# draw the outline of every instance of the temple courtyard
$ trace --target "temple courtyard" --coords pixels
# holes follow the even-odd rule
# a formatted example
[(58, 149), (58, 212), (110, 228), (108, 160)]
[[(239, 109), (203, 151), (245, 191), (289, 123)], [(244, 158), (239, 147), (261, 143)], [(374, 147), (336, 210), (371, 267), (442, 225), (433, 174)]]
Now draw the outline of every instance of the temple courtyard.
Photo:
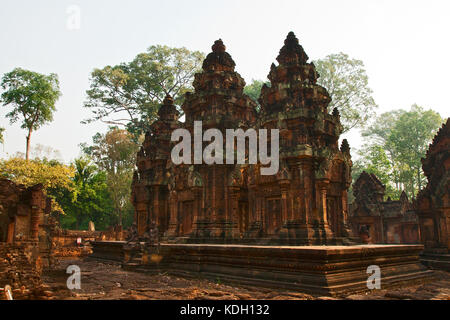
[[(450, 273), (437, 270), (433, 271), (433, 276), (430, 280), (409, 285), (403, 285), (395, 288), (383, 289), (383, 283), (381, 289), (355, 294), (333, 297), (306, 294), (299, 292), (281, 290), (224, 283), (219, 277), (214, 282), (197, 278), (182, 278), (171, 276), (165, 273), (151, 274), (124, 270), (119, 263), (96, 260), (91, 258), (77, 259), (63, 259), (55, 269), (44, 273), (42, 279), (44, 283), (54, 295), (50, 299), (77, 300), (107, 300), (111, 299), (128, 300), (186, 299), (199, 300), (250, 300), (255, 299), (272, 300), (329, 300), (333, 299), (356, 300), (450, 300)], [(81, 270), (81, 290), (67, 290), (66, 283), (68, 276), (65, 269), (70, 265), (78, 265)]]

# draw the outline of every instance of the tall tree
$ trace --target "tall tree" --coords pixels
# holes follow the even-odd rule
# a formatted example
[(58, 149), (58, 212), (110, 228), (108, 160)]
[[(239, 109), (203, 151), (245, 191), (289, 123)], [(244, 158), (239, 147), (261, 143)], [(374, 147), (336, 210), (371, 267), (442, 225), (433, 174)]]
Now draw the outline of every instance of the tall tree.
[(414, 197), (424, 184), (425, 179), (421, 167), (421, 158), (425, 157), (428, 146), (434, 136), (441, 125), (443, 120), (439, 114), (432, 110), (427, 110), (414, 104), (409, 111), (400, 110), (396, 110), (384, 113), (377, 117), (372, 124), (362, 132), (363, 137), (367, 138), (367, 144), (360, 154), (361, 158), (359, 161), (367, 165), (376, 164), (368, 151), (378, 149), (383, 151), (389, 160), (391, 168), (389, 174), (390, 180), (399, 195), (400, 190), (405, 190), (409, 197)]
[(394, 170), (394, 166), (387, 153), (381, 145), (374, 144), (364, 146), (361, 150), (358, 150), (359, 158), (354, 161), (352, 169), (352, 178), (355, 182), (363, 171), (375, 174), (386, 187), (385, 196), (394, 199), (399, 199), (402, 190), (397, 189), (394, 182), (400, 180), (396, 175), (397, 170)]
[(107, 228), (110, 224), (110, 214), (112, 211), (112, 205), (106, 181), (106, 174), (103, 172), (99, 172), (97, 167), (88, 157), (82, 157), (75, 160), (73, 164), (75, 171), (73, 179), (73, 192), (62, 192), (60, 202), (66, 214), (62, 216), (61, 223), (64, 227), (73, 228), (77, 230), (86, 228), (89, 221), (93, 221), (98, 229)]
[(84, 105), (92, 111), (93, 116), (83, 121), (85, 123), (100, 120), (106, 123), (126, 128), (137, 137), (144, 132), (148, 124), (156, 118), (158, 107), (162, 102), (165, 96), (169, 94), (175, 99), (175, 103), (179, 105), (185, 92), (189, 90), (195, 73), (199, 71), (205, 55), (197, 51), (190, 51), (185, 48), (172, 48), (165, 46), (158, 45), (149, 47), (147, 52), (138, 54), (133, 61), (113, 66), (107, 66), (101, 69), (96, 69), (92, 72), (90, 88), (87, 92), (87, 100)]
[(127, 130), (116, 128), (111, 128), (106, 134), (96, 134), (93, 138), (93, 144), (89, 146), (83, 143), (82, 148), (84, 153), (92, 157), (99, 169), (106, 172), (106, 180), (113, 204), (118, 224), (122, 224), (124, 216), (131, 211), (130, 198), (132, 177), (135, 166), (136, 156), (139, 146), (134, 140), (132, 135)]
[(344, 128), (344, 133), (353, 128), (362, 128), (375, 113), (374, 112), (377, 106), (372, 95), (372, 91), (369, 86), (366, 71), (364, 67), (364, 63), (360, 60), (350, 58), (347, 54), (341, 53), (336, 54), (331, 54), (322, 59), (314, 61), (316, 69), (320, 76), (317, 82), (327, 89), (332, 99), (329, 106), (331, 110), (336, 107), (338, 108)]
[(2, 93), (0, 100), (4, 106), (10, 105), (14, 108), (5, 116), (9, 118), (11, 123), (15, 123), (22, 117), (22, 123), (21, 127), (28, 130), (26, 141), (26, 161), (29, 157), (30, 141), (32, 132), (39, 129), (43, 125), (53, 120), (53, 113), (56, 111), (55, 104), (61, 93), (59, 89), (59, 82), (56, 74), (45, 75), (19, 68), (17, 68), (3, 76), (1, 86), (6, 91)]

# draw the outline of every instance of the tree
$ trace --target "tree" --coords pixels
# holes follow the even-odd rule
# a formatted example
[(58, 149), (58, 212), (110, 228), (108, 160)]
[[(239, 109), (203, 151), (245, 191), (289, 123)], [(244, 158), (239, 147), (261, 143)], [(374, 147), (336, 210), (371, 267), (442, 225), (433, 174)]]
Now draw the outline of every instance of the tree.
[(113, 127), (105, 134), (96, 134), (93, 138), (93, 145), (89, 146), (85, 144), (81, 145), (84, 153), (92, 158), (98, 167), (106, 173), (106, 181), (113, 205), (118, 224), (122, 224), (128, 213), (132, 213), (132, 207), (130, 202), (131, 186), (132, 178), (135, 167), (136, 156), (139, 146), (134, 140), (132, 135), (126, 130)]
[[(414, 197), (424, 184), (425, 177), (424, 177), (421, 166), (421, 158), (425, 157), (428, 146), (434, 136), (441, 125), (443, 120), (438, 113), (432, 110), (424, 110), (421, 106), (413, 105), (410, 111), (396, 110), (381, 114), (375, 120), (369, 127), (362, 132), (362, 135), (368, 139), (368, 144), (364, 147), (360, 153), (361, 158), (360, 163), (370, 166), (374, 168), (379, 165), (374, 159), (370, 150), (383, 150), (390, 164), (389, 175), (390, 182), (395, 188), (395, 192), (398, 196), (403, 189), (410, 198)], [(382, 166), (379, 171), (383, 170)]]
[(260, 96), (262, 86), (265, 84), (270, 87), (270, 82), (268, 81), (265, 82), (261, 80), (256, 80), (252, 79), (252, 82), (244, 87), (244, 94), (248, 95), (249, 97), (257, 103), (257, 108), (259, 112), (260, 105), (258, 100)]
[(402, 190), (397, 189), (393, 181), (398, 180), (395, 176), (396, 172), (392, 163), (383, 147), (379, 145), (374, 144), (365, 146), (357, 152), (360, 157), (353, 163), (352, 176), (353, 181), (356, 181), (363, 171), (375, 174), (386, 187), (385, 196), (394, 199), (399, 199)]
[(393, 150), (398, 156), (398, 161), (408, 166), (414, 174), (416, 182), (415, 189), (420, 190), (425, 179), (422, 172), (421, 158), (425, 157), (429, 145), (443, 121), (439, 113), (431, 110), (426, 111), (421, 107), (417, 105), (413, 105), (410, 112), (403, 113), (395, 124), (388, 139), (388, 144), (393, 146)]
[(4, 138), (3, 133), (5, 130), (5, 129), (0, 127), (0, 143), (3, 144), (4, 142)]
[(92, 111), (93, 117), (82, 122), (85, 123), (100, 120), (106, 123), (126, 128), (137, 137), (144, 132), (147, 126), (156, 118), (158, 109), (164, 98), (169, 93), (174, 99), (176, 104), (180, 104), (184, 93), (189, 90), (195, 73), (199, 70), (205, 55), (197, 51), (192, 52), (184, 48), (172, 48), (165, 46), (158, 45), (149, 47), (147, 52), (138, 54), (133, 61), (113, 66), (107, 66), (101, 69), (96, 69), (92, 72), (90, 89), (86, 91), (88, 98), (84, 105)]
[(372, 96), (372, 91), (368, 85), (368, 77), (364, 68), (364, 63), (360, 60), (352, 59), (346, 54), (340, 53), (338, 54), (331, 54), (322, 59), (314, 61), (316, 69), (320, 76), (318, 80), (318, 84), (326, 88), (331, 96), (332, 100), (329, 106), (330, 110), (337, 107), (340, 113), (345, 133), (353, 128), (362, 128), (373, 115), (377, 106)]
[(10, 123), (15, 123), (22, 117), (22, 123), (21, 128), (29, 130), (26, 139), (26, 161), (29, 157), (30, 141), (32, 132), (39, 129), (43, 125), (53, 120), (53, 113), (56, 111), (55, 104), (60, 95), (59, 84), (58, 78), (56, 74), (45, 75), (19, 68), (17, 68), (3, 76), (1, 86), (6, 91), (2, 93), (0, 100), (4, 106), (11, 105), (14, 109), (5, 115), (10, 119)]
[(22, 158), (12, 158), (8, 159), (0, 159), (0, 177), (8, 179), (18, 184), (22, 184), (28, 187), (38, 184), (42, 184), (45, 192), (49, 197), (53, 199), (53, 211), (64, 212), (58, 201), (58, 194), (64, 190), (68, 192), (73, 192), (73, 187), (71, 179), (74, 175), (74, 168), (63, 164), (55, 160), (39, 159), (26, 160)]
[(105, 228), (110, 225), (110, 214), (113, 208), (106, 181), (106, 174), (103, 172), (99, 172), (97, 166), (94, 165), (91, 160), (86, 157), (82, 157), (75, 160), (73, 164), (75, 169), (75, 173), (73, 179), (73, 192), (65, 192), (61, 194), (60, 201), (61, 205), (66, 213), (61, 220), (62, 227), (74, 228), (77, 230), (86, 228), (89, 221), (93, 221), (99, 229)]

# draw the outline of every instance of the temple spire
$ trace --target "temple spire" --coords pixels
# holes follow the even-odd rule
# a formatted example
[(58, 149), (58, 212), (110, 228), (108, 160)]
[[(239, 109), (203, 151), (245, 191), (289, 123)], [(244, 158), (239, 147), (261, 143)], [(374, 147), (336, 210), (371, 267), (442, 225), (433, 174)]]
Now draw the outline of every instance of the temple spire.
[(218, 52), (225, 52), (226, 48), (224, 44), (223, 43), (222, 39), (220, 39), (215, 41), (212, 47), (212, 51), (217, 53)]
[(226, 47), (221, 39), (215, 41), (211, 48), (212, 48), (212, 52), (208, 54), (206, 58), (203, 63), (202, 67), (204, 71), (234, 71), (235, 63), (229, 54), (225, 51)]
[(167, 94), (163, 101), (163, 102), (158, 111), (159, 118), (162, 120), (175, 120), (179, 117), (179, 113), (174, 104), (174, 100), (170, 94)]
[(288, 34), (284, 42), (284, 46), (281, 49), (277, 58), (277, 61), (281, 64), (293, 64), (291, 63), (300, 64), (306, 64), (309, 58), (305, 52), (303, 48), (299, 43), (299, 41), (292, 31), (288, 33)]

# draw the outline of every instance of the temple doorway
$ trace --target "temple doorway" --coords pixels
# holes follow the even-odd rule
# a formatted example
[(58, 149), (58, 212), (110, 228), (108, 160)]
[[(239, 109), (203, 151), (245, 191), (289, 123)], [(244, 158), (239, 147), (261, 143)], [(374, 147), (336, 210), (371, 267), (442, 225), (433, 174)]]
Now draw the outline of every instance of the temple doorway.
[(180, 231), (179, 229), (180, 236), (185, 236), (189, 235), (192, 231), (193, 227), (193, 201), (185, 201), (181, 203), (180, 222)]

